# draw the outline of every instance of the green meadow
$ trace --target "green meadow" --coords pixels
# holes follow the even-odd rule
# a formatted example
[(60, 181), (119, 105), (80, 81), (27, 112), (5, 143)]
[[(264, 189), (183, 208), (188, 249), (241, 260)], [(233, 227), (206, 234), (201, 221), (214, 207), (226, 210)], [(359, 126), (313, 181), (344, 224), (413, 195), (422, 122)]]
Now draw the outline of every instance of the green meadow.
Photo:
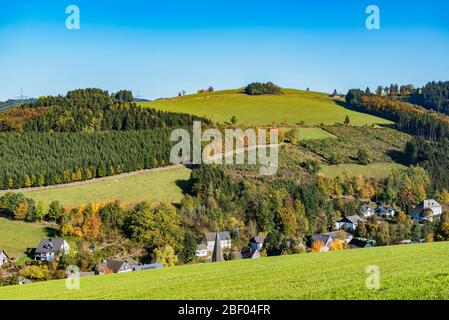
[(120, 200), (125, 203), (130, 204), (145, 200), (158, 202), (163, 201), (177, 202), (181, 200), (182, 196), (182, 190), (179, 185), (183, 181), (188, 180), (190, 176), (190, 170), (182, 166), (164, 168), (149, 170), (94, 180), (78, 183), (56, 186), (48, 188), (26, 189), (19, 190), (27, 197), (33, 198), (36, 202), (41, 201), (47, 206), (52, 200), (57, 200), (64, 206), (74, 206), (82, 204), (97, 202), (101, 203), (112, 200)]
[[(80, 278), (80, 290), (67, 290), (65, 284), (65, 280), (59, 280), (20, 286), (0, 287), (0, 299), (255, 299), (398, 299), (449, 299), (449, 242), (439, 242), (412, 245), (394, 246), (347, 250), (336, 252), (302, 254), (212, 263), (188, 265), (154, 270)], [(377, 266), (379, 273), (379, 289), (368, 289), (366, 283), (370, 273), (366, 271), (369, 266)]]
[(35, 248), (41, 239), (46, 237), (52, 233), (52, 230), (46, 227), (19, 221), (13, 221), (0, 217), (0, 250), (4, 250), (11, 258), (18, 258), (24, 256), (27, 248)]
[(323, 166), (320, 172), (323, 175), (329, 177), (334, 177), (347, 175), (348, 176), (361, 176), (369, 178), (381, 178), (388, 177), (393, 170), (403, 169), (407, 167), (400, 164), (391, 162), (389, 163), (373, 163), (368, 165), (350, 164), (333, 165)]
[(237, 116), (237, 124), (264, 125), (270, 125), (274, 122), (288, 126), (298, 124), (313, 125), (343, 123), (346, 116), (349, 116), (352, 125), (379, 124), (391, 123), (390, 121), (370, 115), (349, 110), (340, 105), (326, 94), (290, 89), (283, 89), (284, 95), (276, 95), (252, 96), (241, 93), (241, 89), (237, 89), (196, 94), (179, 97), (160, 99), (156, 101), (139, 103), (142, 105), (162, 110), (187, 113), (210, 118), (215, 122), (223, 123), (229, 122), (233, 116)]

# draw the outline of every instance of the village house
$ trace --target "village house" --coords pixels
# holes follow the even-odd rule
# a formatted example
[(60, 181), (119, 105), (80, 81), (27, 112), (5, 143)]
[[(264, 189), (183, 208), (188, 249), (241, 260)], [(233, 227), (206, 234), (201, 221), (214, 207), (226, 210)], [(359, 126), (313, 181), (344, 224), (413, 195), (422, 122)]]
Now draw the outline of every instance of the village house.
[(417, 206), (412, 210), (412, 219), (418, 221), (420, 222), (418, 223), (423, 223), (427, 220), (432, 221), (434, 221), (434, 219), (439, 219), (442, 213), (442, 207), (436, 200), (432, 199), (428, 199), (423, 201)]
[(354, 231), (356, 230), (359, 223), (363, 221), (364, 221), (364, 219), (357, 215), (351, 215), (353, 216), (349, 216), (345, 217), (340, 220), (335, 224), (335, 228), (339, 230), (342, 229), (344, 229)]
[(250, 239), (250, 247), (251, 249), (260, 251), (262, 249), (264, 242), (266, 238), (266, 236), (254, 236), (254, 237)]
[[(222, 249), (226, 249), (227, 248), (231, 249), (231, 245), (232, 245), (230, 233), (227, 231), (221, 231), (223, 232), (219, 232), (219, 237)], [(207, 249), (210, 253), (214, 251), (216, 236), (216, 232), (213, 232), (205, 234)]]
[(97, 274), (103, 274), (112, 272), (113, 273), (117, 273), (130, 272), (134, 270), (133, 268), (137, 265), (138, 265), (138, 262), (133, 259), (120, 260), (112, 259), (108, 259), (99, 264), (96, 270)]
[(339, 230), (341, 231), (336, 231), (319, 234), (314, 234), (309, 238), (308, 243), (307, 243), (309, 247), (313, 247), (312, 246), (315, 241), (321, 241), (324, 245), (321, 251), (329, 251), (331, 243), (335, 240), (337, 239), (341, 240), (346, 244), (347, 244), (353, 239), (353, 235), (347, 232), (343, 231)]
[(2, 267), (5, 263), (9, 261), (9, 259), (6, 253), (2, 250), (0, 250), (0, 267)]
[(392, 218), (394, 217), (396, 213), (394, 209), (389, 206), (386, 206), (378, 205), (375, 211), (376, 215), (377, 215), (382, 218)]
[(34, 255), (35, 260), (50, 262), (58, 259), (61, 255), (68, 254), (70, 250), (69, 244), (63, 239), (57, 239), (47, 238), (40, 241), (39, 245), (36, 249)]
[(364, 218), (368, 218), (373, 216), (375, 213), (375, 207), (370, 204), (363, 204), (360, 208), (360, 213)]

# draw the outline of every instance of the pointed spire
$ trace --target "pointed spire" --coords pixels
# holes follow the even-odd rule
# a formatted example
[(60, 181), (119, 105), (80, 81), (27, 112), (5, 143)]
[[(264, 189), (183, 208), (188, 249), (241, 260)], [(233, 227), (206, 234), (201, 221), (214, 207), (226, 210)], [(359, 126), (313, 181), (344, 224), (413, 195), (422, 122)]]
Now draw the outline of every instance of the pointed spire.
[(220, 232), (217, 231), (216, 234), (215, 238), (215, 242), (212, 259), (212, 262), (215, 262), (224, 261), (224, 259), (221, 245)]

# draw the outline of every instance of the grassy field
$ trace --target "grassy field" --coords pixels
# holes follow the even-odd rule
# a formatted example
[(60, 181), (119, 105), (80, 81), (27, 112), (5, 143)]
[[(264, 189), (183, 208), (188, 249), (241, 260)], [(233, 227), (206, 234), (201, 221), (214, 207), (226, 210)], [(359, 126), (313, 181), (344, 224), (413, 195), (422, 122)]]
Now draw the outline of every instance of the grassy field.
[(346, 175), (351, 176), (362, 176), (372, 178), (381, 178), (389, 176), (392, 170), (402, 169), (407, 168), (401, 164), (393, 163), (374, 163), (366, 166), (357, 164), (345, 164), (339, 165), (323, 166), (320, 172), (323, 176), (333, 177)]
[(320, 128), (316, 127), (297, 127), (295, 128), (282, 128), (283, 132), (287, 132), (290, 130), (295, 130), (295, 135), (298, 140), (308, 140), (321, 139), (332, 138), (336, 138), (336, 136)]
[(113, 177), (109, 177), (103, 180), (98, 180), (88, 181), (84, 183), (57, 186), (50, 188), (36, 189), (28, 191), (25, 189), (19, 190), (28, 197), (32, 198), (36, 201), (41, 201), (47, 206), (52, 200), (58, 200), (65, 206), (72, 206), (84, 203), (101, 202), (118, 199), (126, 203), (133, 203), (145, 200), (154, 201), (163, 201), (178, 202), (182, 197), (182, 192), (177, 182), (189, 179), (190, 175), (190, 170), (182, 166), (173, 168), (148, 170), (140, 173)]
[(387, 120), (366, 114), (352, 111), (340, 106), (325, 94), (289, 89), (284, 89), (284, 95), (274, 96), (250, 96), (242, 93), (238, 90), (217, 91), (158, 100), (153, 102), (143, 102), (142, 105), (162, 110), (178, 112), (183, 112), (200, 116), (205, 116), (216, 122), (230, 122), (231, 117), (237, 116), (237, 124), (256, 124), (265, 125), (270, 124), (274, 121), (279, 124), (293, 125), (302, 121), (307, 125), (343, 123), (347, 114), (350, 118), (352, 125), (376, 124), (391, 123)]
[[(337, 252), (305, 254), (233, 261), (220, 263), (199, 264), (138, 272), (81, 278), (80, 290), (67, 290), (63, 280), (0, 288), (0, 299), (449, 299), (449, 242), (410, 245), (348, 250)], [(365, 284), (369, 275), (365, 270), (370, 265), (378, 266), (380, 273), (380, 289), (367, 289)]]
[(18, 258), (24, 255), (27, 248), (36, 247), (41, 239), (49, 235), (51, 231), (45, 227), (33, 224), (17, 221), (12, 221), (5, 218), (0, 218), (0, 250), (6, 251), (9, 256)]

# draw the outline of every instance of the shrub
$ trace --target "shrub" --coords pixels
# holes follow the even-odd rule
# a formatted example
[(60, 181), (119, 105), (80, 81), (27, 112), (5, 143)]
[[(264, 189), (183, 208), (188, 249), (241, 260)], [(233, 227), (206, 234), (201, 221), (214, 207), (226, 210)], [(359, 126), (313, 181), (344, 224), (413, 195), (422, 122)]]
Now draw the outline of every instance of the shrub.
[(250, 84), (245, 88), (244, 92), (249, 95), (277, 95), (282, 94), (282, 91), (280, 87), (275, 85), (271, 82), (263, 83), (255, 82)]

